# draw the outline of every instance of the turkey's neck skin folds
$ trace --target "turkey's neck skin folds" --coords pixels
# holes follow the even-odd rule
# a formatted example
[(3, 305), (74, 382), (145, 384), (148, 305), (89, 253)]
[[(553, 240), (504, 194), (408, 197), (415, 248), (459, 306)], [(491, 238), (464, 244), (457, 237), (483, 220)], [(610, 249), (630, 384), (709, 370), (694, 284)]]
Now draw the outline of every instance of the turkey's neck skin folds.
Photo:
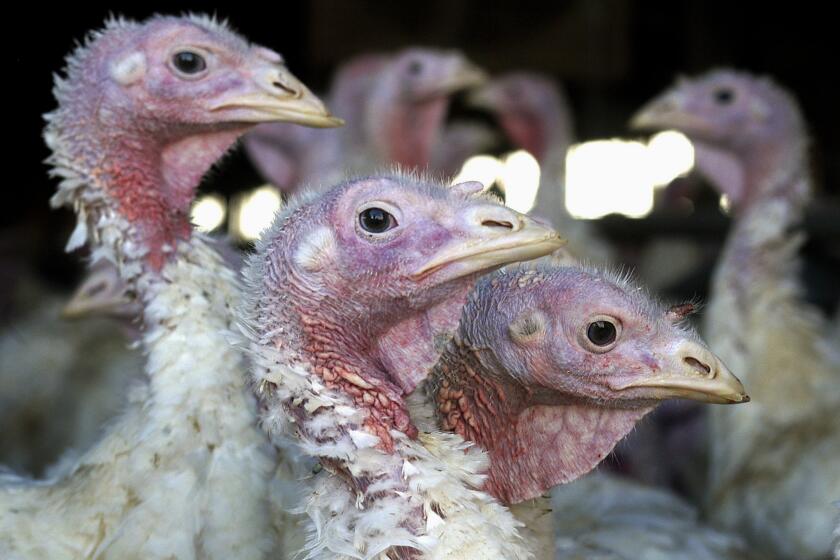
[[(300, 509), (306, 512), (312, 525), (306, 548), (311, 558), (428, 558), (432, 559), (493, 557), (519, 559), (532, 557), (519, 534), (520, 524), (509, 511), (480, 489), (487, 460), (483, 452), (465, 445), (458, 435), (435, 432), (421, 433), (414, 440), (398, 429), (389, 430), (390, 450), (384, 449), (379, 438), (365, 427), (370, 415), (351, 393), (331, 384), (336, 363), (326, 376), (313, 370), (324, 365), (303, 355), (310, 346), (307, 333), (293, 321), (297, 316), (288, 299), (307, 297), (288, 285), (299, 280), (284, 277), (289, 272), (281, 265), (260, 260), (249, 269), (246, 292), (250, 297), (241, 316), (243, 330), (251, 340), (253, 382), (261, 408), (262, 424), (278, 447), (294, 446), (318, 460), (322, 469), (307, 482)], [(283, 291), (263, 294), (266, 276)], [(270, 310), (270, 318), (260, 314), (259, 310)], [(351, 365), (364, 367), (364, 360)]]

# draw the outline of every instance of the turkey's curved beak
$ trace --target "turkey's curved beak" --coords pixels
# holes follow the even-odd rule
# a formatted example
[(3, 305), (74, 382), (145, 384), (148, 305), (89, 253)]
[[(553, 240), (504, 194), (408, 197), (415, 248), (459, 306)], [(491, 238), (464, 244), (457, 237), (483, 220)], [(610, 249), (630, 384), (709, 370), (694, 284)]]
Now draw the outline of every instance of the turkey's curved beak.
[(277, 65), (269, 65), (254, 71), (251, 76), (252, 85), (249, 91), (232, 93), (210, 105), (209, 111), (231, 113), (230, 120), (258, 123), (265, 122), (286, 122), (319, 128), (341, 127), (345, 121), (332, 115), (321, 100), (283, 66)]
[(129, 316), (140, 311), (136, 303), (129, 298), (119, 281), (102, 274), (93, 273), (79, 286), (62, 309), (61, 314), (62, 319), (75, 320), (95, 316)]
[(565, 244), (565, 240), (552, 227), (538, 220), (503, 207), (492, 205), (482, 205), (467, 212), (468, 228), (465, 235), (448, 244), (429, 258), (426, 262), (412, 273), (412, 277), (417, 278), (425, 277), (440, 271), (446, 279), (453, 279), (479, 272), (487, 271), (510, 263), (535, 259), (549, 254)]
[(700, 132), (707, 128), (708, 124), (702, 119), (693, 115), (687, 110), (685, 96), (678, 91), (672, 91), (655, 98), (634, 114), (629, 123), (630, 129), (643, 130), (658, 130), (671, 128), (685, 132)]
[(661, 400), (673, 398), (681, 398), (709, 403), (730, 404), (749, 402), (750, 399), (740, 381), (713, 352), (696, 342), (686, 341), (681, 344), (672, 355), (666, 358), (659, 375), (633, 380), (613, 388), (617, 390), (633, 390), (634, 397)]
[(483, 70), (461, 55), (455, 55), (450, 64), (448, 70), (442, 79), (437, 83), (435, 89), (427, 96), (431, 98), (450, 95), (456, 92), (480, 86), (488, 80), (488, 76)]

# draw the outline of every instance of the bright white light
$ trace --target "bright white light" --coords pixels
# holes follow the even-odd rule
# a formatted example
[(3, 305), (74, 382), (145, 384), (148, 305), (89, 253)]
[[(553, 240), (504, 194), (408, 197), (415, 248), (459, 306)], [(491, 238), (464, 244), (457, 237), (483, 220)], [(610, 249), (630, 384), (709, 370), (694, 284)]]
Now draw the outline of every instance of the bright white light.
[(491, 187), (501, 172), (503, 164), (500, 160), (492, 156), (486, 155), (479, 155), (468, 158), (464, 163), (460, 171), (452, 181), (452, 185), (468, 181), (476, 181), (481, 182), (484, 186), (485, 190)]
[(719, 205), (720, 209), (724, 214), (729, 215), (731, 212), (731, 202), (729, 198), (726, 194), (722, 194), (719, 200)]
[(197, 230), (204, 232), (209, 232), (217, 228), (223, 223), (226, 213), (226, 204), (224, 199), (217, 195), (207, 195), (199, 198), (194, 202), (191, 211), (191, 220)]
[(526, 213), (533, 207), (540, 184), (540, 166), (536, 159), (526, 151), (520, 150), (508, 154), (504, 159), (504, 164), (500, 170), (498, 179), (505, 192), (505, 205), (519, 212)]
[(649, 144), (615, 139), (586, 142), (571, 147), (567, 155), (565, 188), (567, 209), (572, 216), (579, 218), (594, 219), (614, 212), (635, 218), (645, 217), (653, 210), (655, 187), (667, 185), (676, 178), (689, 172), (694, 164), (694, 151), (689, 140), (678, 132), (666, 131), (651, 137)]
[(652, 178), (655, 186), (665, 186), (678, 177), (689, 173), (694, 165), (694, 150), (692, 144), (686, 136), (676, 131), (663, 131), (650, 138), (647, 146), (650, 158)]
[(281, 196), (274, 187), (267, 185), (256, 189), (242, 199), (237, 209), (234, 229), (236, 234), (240, 237), (247, 240), (253, 240), (258, 238), (263, 230), (267, 228), (272, 222), (276, 213), (281, 208)]
[(592, 219), (616, 212), (632, 217), (643, 217), (653, 209), (653, 187), (647, 163), (648, 155), (646, 146), (642, 143), (617, 140), (603, 140), (583, 143), (571, 147), (567, 155), (565, 200), (567, 209), (572, 216), (579, 218)]

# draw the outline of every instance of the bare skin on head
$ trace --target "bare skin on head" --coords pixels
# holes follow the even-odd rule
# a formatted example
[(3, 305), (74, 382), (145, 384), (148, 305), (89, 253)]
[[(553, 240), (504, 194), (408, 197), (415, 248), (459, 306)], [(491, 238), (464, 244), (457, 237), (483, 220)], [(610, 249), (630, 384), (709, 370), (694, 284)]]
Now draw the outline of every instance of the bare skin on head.
[[(287, 70), (280, 55), (268, 49), (250, 44), (232, 32), (184, 18), (159, 17), (141, 26), (124, 24), (119, 33), (104, 32), (70, 59), (66, 76), (55, 88), (60, 107), (50, 115), (45, 136), (54, 153), (50, 161), (61, 176), (75, 178), (88, 187), (83, 191), (69, 184), (54, 196), (53, 205), (81, 203), (85, 210), (69, 248), (81, 245), (89, 235), (98, 240), (100, 218), (115, 213), (121, 217), (130, 239), (121, 242), (134, 253), (143, 253), (144, 264), (158, 271), (177, 241), (190, 235), (189, 208), (196, 187), (210, 166), (229, 149), (237, 137), (257, 123), (279, 120), (312, 126), (337, 126), (341, 121), (330, 116), (323, 104)], [(86, 138), (84, 145), (75, 139)]]
[(800, 172), (807, 140), (803, 121), (797, 105), (790, 95), (767, 79), (729, 70), (718, 70), (694, 79), (679, 79), (676, 86), (643, 107), (632, 119), (631, 126), (640, 129), (676, 129), (687, 135), (695, 146), (697, 167), (723, 195), (728, 197), (736, 213), (741, 214), (752, 205), (773, 196), (804, 199), (807, 194), (805, 183), (794, 189), (780, 177), (773, 177), (783, 168), (790, 174)]
[(398, 53), (380, 74), (369, 101), (364, 123), (376, 154), (382, 161), (397, 164), (407, 169), (423, 170), (430, 164), (433, 148), (440, 135), (451, 95), (457, 91), (476, 86), (484, 81), (485, 75), (458, 52), (419, 48), (412, 48)]
[(289, 353), (291, 360), (302, 362), (328, 385), (349, 396), (359, 409), (366, 411), (365, 429), (380, 438), (383, 449), (391, 448), (390, 429), (397, 429), (413, 437), (417, 431), (410, 421), (403, 400), (437, 358), (434, 340), (436, 332), (452, 326), (435, 316), (435, 307), (460, 306), (478, 274), (510, 262), (540, 257), (561, 245), (560, 237), (552, 229), (480, 196), (480, 183), (465, 183), (450, 188), (405, 176), (385, 176), (351, 181), (282, 217), (258, 250), (264, 258), (255, 322), (264, 333), (259, 341)]
[(692, 310), (686, 305), (663, 309), (637, 287), (597, 271), (549, 267), (499, 272), (480, 281), (465, 308), (459, 329), (429, 377), (427, 389), (434, 403), (440, 426), (482, 446), (491, 455), (486, 490), (508, 505), (539, 496), (555, 485), (572, 480), (594, 468), (654, 405), (663, 399), (682, 398), (714, 403), (736, 403), (749, 401), (740, 382), (681, 320)]

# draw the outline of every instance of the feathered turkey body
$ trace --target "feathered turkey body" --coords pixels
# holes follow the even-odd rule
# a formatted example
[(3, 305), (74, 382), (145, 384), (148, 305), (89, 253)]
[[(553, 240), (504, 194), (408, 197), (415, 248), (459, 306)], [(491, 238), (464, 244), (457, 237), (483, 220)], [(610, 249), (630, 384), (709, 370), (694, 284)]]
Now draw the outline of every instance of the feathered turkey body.
[(749, 406), (711, 412), (711, 463), (708, 514), (719, 523), (742, 532), (765, 554), (778, 557), (823, 558), (830, 552), (833, 517), (831, 502), (840, 496), (840, 390), (840, 357), (832, 346), (828, 320), (801, 300), (798, 251), (805, 237), (798, 229), (810, 192), (805, 123), (795, 99), (769, 79), (722, 69), (694, 79), (683, 81), (644, 108), (635, 118), (636, 126), (678, 128), (694, 141), (698, 170), (733, 203), (734, 222), (715, 273), (705, 327), (710, 342), (732, 368), (743, 376), (754, 400)]
[[(175, 260), (164, 268), (160, 279), (143, 282), (145, 331), (141, 344), (147, 354), (148, 383), (132, 388), (127, 408), (92, 449), (47, 482), (24, 481), (5, 487), (0, 495), (0, 548), (6, 557), (192, 558), (204, 554), (210, 557), (262, 558), (273, 544), (268, 518), (267, 489), (274, 461), (261, 433), (255, 428), (253, 406), (243, 391), (244, 368), (239, 353), (230, 348), (224, 333), (230, 326), (230, 310), (238, 304), (238, 290), (234, 277), (223, 265), (220, 257), (197, 238), (178, 247)], [(237, 523), (231, 523), (230, 513), (237, 512)]]
[[(347, 360), (373, 342), (354, 338), (368, 336), (364, 318), (383, 305), (396, 305), (407, 314), (425, 289), (412, 288), (405, 301), (390, 303), (398, 288), (383, 284), (392, 273), (398, 279), (421, 258), (431, 250), (455, 260), (443, 267), (469, 266), (471, 271), (496, 266), (515, 258), (531, 258), (547, 253), (559, 244), (550, 230), (502, 207), (471, 199), (415, 177), (391, 176), (350, 181), (320, 196), (310, 194), (292, 203), (264, 236), (246, 270), (248, 301), (240, 317), (252, 353), (253, 381), (263, 412), (262, 423), (279, 445), (292, 445), (291, 434), (303, 453), (318, 458), (322, 470), (311, 477), (301, 507), (311, 521), (306, 549), (309, 558), (530, 558), (531, 554), (518, 532), (520, 525), (504, 506), (480, 489), (486, 464), (483, 454), (466, 446), (455, 436), (435, 431), (416, 433), (401, 402), (400, 390), (386, 391), (380, 379)], [(378, 253), (377, 244), (366, 248), (350, 263), (334, 263), (355, 245), (333, 224), (346, 200), (369, 200), (400, 201), (400, 225), (415, 232), (401, 234), (392, 242), (402, 244), (398, 254), (382, 249), (398, 261), (378, 265), (387, 272), (362, 274), (371, 284), (353, 285), (351, 294), (321, 293), (334, 277), (371, 260), (366, 251)], [(422, 374), (437, 354), (430, 346), (414, 354), (420, 336), (403, 342), (389, 330), (375, 344), (376, 364), (403, 365), (403, 389), (416, 384), (414, 368)], [(467, 292), (458, 284), (443, 291), (444, 304), (462, 301)], [(354, 339), (350, 347), (320, 348), (321, 343), (335, 343), (335, 336)], [(461, 231), (454, 237), (432, 224), (440, 220)], [(481, 188), (480, 183), (452, 187), (474, 193)], [(348, 215), (349, 225), (340, 228), (352, 228), (356, 215)], [(508, 222), (512, 230), (491, 225)]]
[[(759, 203), (737, 219), (715, 275), (705, 329), (712, 344), (737, 371), (741, 372), (751, 389), (755, 402), (742, 410), (714, 411), (710, 418), (710, 431), (717, 443), (711, 446), (711, 497), (707, 505), (710, 515), (728, 527), (745, 530), (765, 550), (784, 557), (821, 558), (829, 548), (832, 519), (832, 501), (840, 497), (840, 417), (837, 412), (840, 408), (840, 360), (825, 337), (827, 323), (818, 311), (803, 304), (798, 276), (799, 262), (798, 252), (804, 237), (790, 234), (801, 219), (801, 203), (772, 198)], [(792, 177), (781, 177), (780, 188), (799, 182), (806, 189), (805, 159), (791, 163)]]
[[(228, 334), (241, 293), (234, 277), (202, 235), (192, 235), (186, 217), (199, 179), (251, 122), (274, 119), (282, 109), (290, 121), (301, 108), (300, 122), (326, 121), (328, 112), (280, 63), (279, 54), (249, 44), (213, 19), (196, 16), (177, 18), (157, 16), (141, 24), (112, 20), (68, 58), (67, 79), (57, 79), (55, 93), (60, 107), (49, 116), (45, 139), (51, 150), (52, 174), (62, 179), (51, 204), (75, 208), (79, 221), (67, 249), (91, 242), (94, 256), (116, 262), (121, 278), (142, 302), (144, 331), (139, 345), (146, 355), (146, 383), (130, 390), (128, 409), (108, 427), (98, 444), (44, 482), (5, 478), (0, 494), (0, 554), (5, 558), (196, 558), (262, 558), (275, 546), (266, 495), (274, 463), (273, 451), (256, 424), (252, 397), (245, 391), (243, 356), (229, 345)], [(214, 52), (205, 79), (188, 78), (190, 104), (171, 125), (143, 111), (163, 111), (155, 95), (171, 95), (181, 85), (179, 72), (167, 66), (173, 42), (193, 55), (182, 58), (195, 63), (196, 52)], [(162, 155), (147, 151), (154, 130), (182, 133), (165, 139)], [(220, 92), (225, 96), (207, 123), (201, 104)], [(265, 74), (289, 88), (282, 92), (248, 81)], [(123, 120), (135, 110), (147, 128)], [(197, 114), (200, 125), (177, 128)], [(110, 104), (117, 98), (125, 104), (117, 111)], [(101, 95), (90, 100), (91, 82)], [(140, 86), (150, 84), (151, 99)], [(288, 90), (300, 92), (290, 103)], [(237, 64), (247, 64), (241, 77)], [(221, 87), (215, 76), (223, 74)]]
[[(142, 359), (138, 352), (129, 349), (126, 336), (114, 328), (110, 320), (101, 318), (76, 325), (61, 319), (65, 296), (51, 291), (34, 278), (24, 275), (14, 293), (16, 302), (24, 302), (26, 313), (15, 316), (12, 323), (0, 332), (0, 427), (0, 462), (17, 472), (41, 475), (45, 469), (68, 454), (68, 450), (84, 450), (96, 441), (101, 433), (103, 424), (123, 408), (125, 401), (125, 386), (136, 381), (143, 373)], [(61, 410), (60, 418), (56, 418), (55, 410)]]
[(554, 512), (557, 557), (566, 560), (647, 560), (662, 558), (673, 560), (759, 560), (762, 556), (754, 552), (742, 537), (715, 528), (701, 521), (697, 509), (666, 490), (651, 487), (623, 478), (599, 472), (591, 474), (571, 484), (558, 488), (552, 495), (551, 505)]

